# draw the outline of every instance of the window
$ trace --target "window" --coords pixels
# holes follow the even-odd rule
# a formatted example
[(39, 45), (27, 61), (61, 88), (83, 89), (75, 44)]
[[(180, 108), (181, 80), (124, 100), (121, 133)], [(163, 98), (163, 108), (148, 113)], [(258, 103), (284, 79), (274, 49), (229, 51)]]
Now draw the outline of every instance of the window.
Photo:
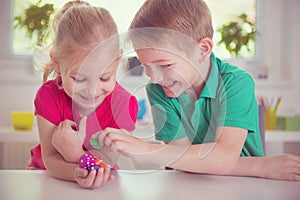
[[(94, 5), (104, 7), (110, 11), (118, 26), (119, 33), (122, 33), (126, 31), (129, 26), (132, 19), (139, 8), (144, 2), (144, 0), (135, 0), (131, 2), (133, 3), (128, 3), (128, 1), (112, 0), (104, 0), (100, 1), (87, 1)], [(34, 33), (31, 40), (26, 33), (25, 29), (14, 28), (13, 35), (13, 53), (19, 55), (26, 55), (31, 54), (34, 50), (35, 43), (37, 39), (36, 35)], [(65, 3), (70, 0), (14, 0), (14, 17), (19, 16), (23, 16), (24, 10), (28, 8), (30, 4), (42, 6), (46, 4), (53, 4), (54, 9), (60, 9)]]
[[(207, 3), (211, 10), (215, 33), (213, 40), (215, 45), (214, 48), (215, 53), (220, 57), (225, 58), (229, 58), (233, 56), (226, 49), (224, 43), (220, 45), (217, 44), (221, 38), (221, 33), (218, 31), (222, 25), (223, 25), (237, 19), (240, 14), (245, 13), (248, 19), (255, 23), (255, 0), (244, 1), (236, 0), (227, 0), (225, 5), (224, 3), (220, 4), (220, 1), (216, 0), (208, 0)], [(117, 23), (120, 33), (126, 32), (127, 29), (134, 15), (145, 0), (135, 0), (130, 3), (128, 1), (110, 0), (103, 0), (100, 2), (91, 2), (92, 4), (102, 6), (106, 8), (110, 11)], [(24, 30), (15, 29), (13, 36), (13, 50), (14, 54), (30, 54), (34, 49), (34, 39), (29, 39)], [(24, 11), (31, 4), (36, 4), (38, 1), (40, 6), (44, 5), (46, 3), (54, 4), (54, 6), (56, 9), (61, 7), (67, 1), (49, 0), (14, 0), (14, 16), (20, 16)], [(254, 57), (255, 45), (254, 41), (250, 41), (249, 47), (250, 51), (247, 50), (246, 47), (242, 47), (239, 55), (245, 58), (250, 58)]]
[(14, 0), (13, 12), (14, 14), (13, 19), (13, 36), (12, 49), (14, 54), (19, 55), (31, 55), (35, 48), (36, 44), (40, 43), (37, 38), (43, 38), (37, 36), (37, 30), (40, 30), (41, 34), (44, 34), (42, 30), (47, 31), (48, 23), (47, 23), (51, 15), (54, 10), (52, 3), (47, 1), (47, 4), (43, 1), (39, 0)]
[[(245, 14), (247, 19), (255, 25), (256, 17), (256, 0), (249, 0), (245, 1), (235, 0), (226, 0), (226, 2), (217, 0), (206, 0), (207, 3), (211, 11), (213, 24), (214, 28), (214, 36), (213, 40), (214, 44), (214, 52), (220, 57), (226, 59), (237, 56), (240, 56), (244, 58), (253, 58), (255, 54), (255, 41), (250, 39), (249, 44), (248, 42), (249, 52), (245, 46), (242, 47), (238, 55), (232, 54), (227, 50), (224, 43), (218, 44), (221, 39), (222, 39), (222, 35), (219, 30), (222, 26), (227, 25), (231, 22), (234, 23), (240, 21), (239, 17), (241, 14)], [(250, 35), (251, 31), (252, 31), (248, 24), (247, 24), (242, 21), (240, 25), (244, 29), (240, 32), (243, 36)], [(239, 32), (232, 32), (231, 36), (238, 33)], [(235, 45), (233, 41), (230, 45)], [(228, 37), (224, 39), (228, 40)], [(232, 26), (230, 29), (233, 30)], [(236, 40), (237, 38), (233, 39)]]

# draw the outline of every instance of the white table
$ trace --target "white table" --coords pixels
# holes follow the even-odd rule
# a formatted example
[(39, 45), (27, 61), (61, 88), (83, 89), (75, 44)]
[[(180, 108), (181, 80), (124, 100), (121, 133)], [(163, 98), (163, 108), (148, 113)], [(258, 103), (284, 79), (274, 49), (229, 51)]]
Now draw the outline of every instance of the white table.
[(187, 200), (192, 199), (207, 199), (212, 200), (216, 199), (229, 200), (251, 200), (255, 199), (264, 200), (297, 200), (300, 196), (300, 182), (278, 181), (255, 178), (243, 177), (203, 175), (182, 172), (170, 170), (140, 171), (118, 171), (116, 179), (100, 188), (92, 190), (81, 188), (77, 183), (62, 181), (54, 178), (50, 176), (44, 171), (8, 170), (0, 170), (0, 200), (19, 200), (23, 199), (38, 200), (63, 200), (67, 199), (78, 200), (92, 200), (96, 199), (119, 200), (119, 199), (126, 200), (159, 200), (170, 199), (172, 200), (183, 199)]

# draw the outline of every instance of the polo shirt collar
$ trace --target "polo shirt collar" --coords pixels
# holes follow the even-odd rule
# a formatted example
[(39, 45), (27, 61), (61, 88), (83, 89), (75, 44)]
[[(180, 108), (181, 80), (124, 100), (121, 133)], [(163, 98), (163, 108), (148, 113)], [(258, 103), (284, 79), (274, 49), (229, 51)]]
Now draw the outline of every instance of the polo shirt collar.
[(210, 73), (205, 85), (202, 92), (201, 93), (200, 98), (203, 97), (210, 98), (214, 98), (216, 97), (217, 87), (219, 83), (218, 73), (219, 75), (219, 73), (217, 60), (213, 52), (211, 55), (212, 65)]

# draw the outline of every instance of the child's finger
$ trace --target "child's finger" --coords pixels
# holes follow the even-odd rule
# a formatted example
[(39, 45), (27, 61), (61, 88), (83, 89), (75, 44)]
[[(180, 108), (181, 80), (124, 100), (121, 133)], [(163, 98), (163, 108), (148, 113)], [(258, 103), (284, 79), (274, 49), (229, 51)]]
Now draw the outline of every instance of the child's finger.
[(95, 133), (91, 136), (91, 138), (96, 139), (98, 139), (100, 132), (101, 132), (103, 131), (99, 131)]
[(104, 140), (103, 142), (104, 137), (102, 135), (103, 131), (99, 131), (97, 132), (90, 137), (93, 139), (97, 139), (99, 144), (99, 145), (104, 146)]
[(113, 181), (115, 178), (115, 176), (111, 174), (110, 173), (108, 181)]
[(104, 176), (102, 184), (103, 184), (107, 183), (111, 172), (111, 168), (112, 167), (108, 166), (104, 169)]
[(123, 155), (128, 156), (130, 155), (130, 152), (128, 152), (127, 147), (129, 144), (123, 141), (118, 141), (114, 142), (111, 146), (111, 149), (115, 152), (117, 152)]
[(57, 128), (66, 131), (64, 132), (72, 133), (73, 131), (72, 127), (73, 127), (75, 126), (76, 128), (76, 123), (73, 121), (69, 120), (65, 120), (60, 123), (59, 124), (57, 127)]
[(94, 181), (96, 176), (96, 172), (97, 174), (96, 170), (91, 170), (85, 178), (81, 177), (83, 178), (78, 178), (78, 176), (76, 180), (78, 184), (85, 188), (93, 188)]
[(78, 134), (80, 138), (81, 139), (83, 140), (85, 138), (86, 134), (86, 123), (87, 117), (83, 117), (80, 121), (79, 126)]
[(119, 143), (121, 142), (115, 141), (114, 141), (110, 147), (113, 152), (117, 152), (121, 149), (119, 149)]
[(105, 141), (107, 137), (107, 136), (111, 131), (111, 129), (109, 128), (107, 128), (105, 129), (98, 134), (98, 138), (100, 145), (105, 145)]
[(74, 175), (75, 173), (75, 178), (86, 178), (88, 174), (88, 171), (85, 169), (84, 169), (77, 167), (76, 169), (75, 167)]
[(111, 141), (127, 141), (132, 139), (132, 137), (129, 133), (128, 135), (129, 132), (128, 131), (126, 132), (119, 130), (116, 131), (116, 130), (112, 131), (111, 131), (106, 134), (106, 136), (105, 140), (108, 139)]
[(104, 140), (106, 136), (107, 132), (101, 131), (99, 131), (95, 133), (91, 136), (91, 138), (96, 139), (98, 140), (100, 145), (103, 146), (104, 146)]
[(86, 179), (83, 180), (83, 186), (89, 188), (93, 188), (94, 182), (96, 178), (97, 172), (96, 170), (91, 170), (88, 175)]
[(93, 187), (99, 187), (103, 185), (104, 183), (104, 177), (105, 179), (104, 172), (104, 168), (100, 168), (99, 170), (98, 168), (97, 174), (95, 178), (95, 180), (93, 184)]

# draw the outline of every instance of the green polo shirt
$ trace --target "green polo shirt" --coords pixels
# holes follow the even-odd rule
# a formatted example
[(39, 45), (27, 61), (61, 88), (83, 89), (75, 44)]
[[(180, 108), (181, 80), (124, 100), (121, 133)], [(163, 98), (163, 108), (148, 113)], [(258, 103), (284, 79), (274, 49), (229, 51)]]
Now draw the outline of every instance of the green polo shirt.
[(191, 140), (193, 144), (198, 144), (214, 142), (217, 127), (222, 126), (236, 127), (248, 130), (248, 134), (244, 145), (242, 149), (241, 156), (264, 156), (259, 130), (258, 107), (255, 95), (255, 85), (253, 79), (247, 72), (229, 64), (217, 58), (212, 53), (212, 68), (203, 90), (199, 98), (196, 102), (192, 102), (186, 92), (175, 98), (171, 98), (166, 96), (161, 86), (157, 84), (153, 84), (149, 83), (146, 87), (147, 94), (151, 105), (155, 130), (156, 139), (164, 141), (171, 141), (187, 137)]

